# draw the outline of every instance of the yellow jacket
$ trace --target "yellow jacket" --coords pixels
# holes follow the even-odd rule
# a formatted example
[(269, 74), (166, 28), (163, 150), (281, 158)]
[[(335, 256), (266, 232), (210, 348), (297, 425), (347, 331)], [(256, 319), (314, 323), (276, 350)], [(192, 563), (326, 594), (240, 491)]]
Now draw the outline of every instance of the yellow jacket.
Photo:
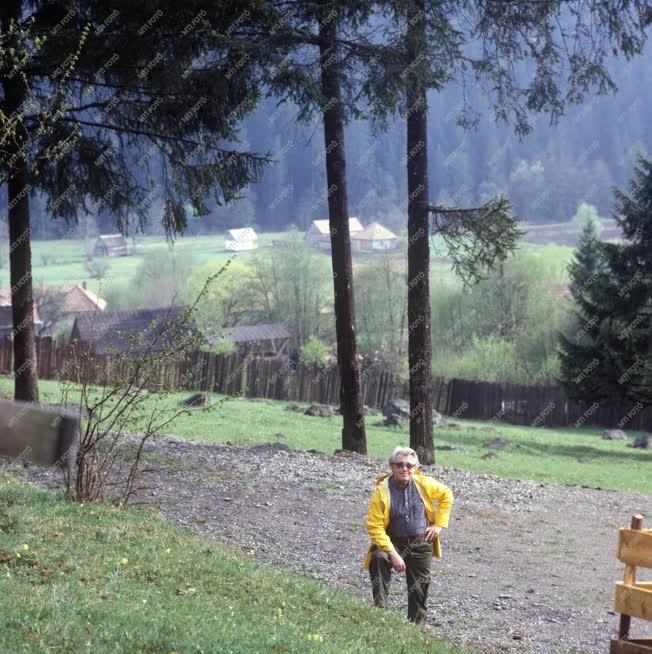
[[(386, 474), (376, 479), (376, 486), (372, 494), (366, 521), (366, 525), (371, 541), (363, 566), (368, 570), (374, 545), (379, 549), (389, 552), (395, 550), (386, 531), (390, 522), (390, 494), (388, 484), (391, 474)], [(448, 526), (450, 512), (454, 499), (451, 489), (445, 485), (415, 469), (412, 478), (425, 505), (427, 519), (430, 523), (444, 528)], [(433, 541), (433, 556), (441, 557), (441, 549), (439, 537)]]

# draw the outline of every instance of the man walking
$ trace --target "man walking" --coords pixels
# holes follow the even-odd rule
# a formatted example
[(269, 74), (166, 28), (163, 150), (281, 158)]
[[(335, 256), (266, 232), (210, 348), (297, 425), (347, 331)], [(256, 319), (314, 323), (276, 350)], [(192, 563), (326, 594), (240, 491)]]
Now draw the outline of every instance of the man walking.
[(392, 572), (405, 572), (408, 590), (408, 619), (416, 623), (424, 623), (427, 613), (427, 598), (432, 558), (441, 556), (439, 533), (448, 526), (449, 516), (453, 501), (453, 494), (450, 488), (418, 470), (418, 456), (412, 448), (396, 447), (389, 459), (391, 474), (379, 477), (371, 498), (366, 523), (371, 542), (364, 565), (370, 572), (374, 602), (376, 606), (386, 608)]

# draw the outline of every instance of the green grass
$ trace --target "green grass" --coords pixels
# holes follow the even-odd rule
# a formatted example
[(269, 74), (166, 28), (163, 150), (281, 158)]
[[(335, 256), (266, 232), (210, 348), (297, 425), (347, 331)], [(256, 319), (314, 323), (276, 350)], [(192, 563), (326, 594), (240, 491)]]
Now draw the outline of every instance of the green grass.
[[(459, 430), (435, 429), (435, 445), (453, 444), (465, 447), (465, 452), (441, 450), (436, 453), (438, 465), (459, 467), (470, 471), (493, 474), (508, 478), (574, 484), (636, 492), (652, 495), (652, 451), (627, 448), (627, 441), (608, 441), (601, 438), (602, 428), (557, 429), (522, 427), (498, 423), (493, 432), (480, 431), (481, 422), (454, 420), (462, 426)], [(265, 442), (281, 442), (293, 449), (305, 450), (314, 449), (330, 453), (341, 446), (341, 417), (317, 418), (285, 410), (286, 402), (270, 400), (247, 400), (238, 398), (228, 400), (210, 412), (179, 417), (166, 431), (188, 439), (249, 445)], [(368, 448), (370, 456), (385, 459), (395, 445), (409, 445), (409, 432), (407, 426), (400, 429), (374, 426), (383, 418), (371, 416), (366, 421)], [(57, 402), (60, 398), (57, 382), (40, 381), (42, 402)], [(483, 446), (498, 436), (507, 442), (507, 446), (499, 450), (490, 450)], [(13, 381), (5, 378), (0, 380), (0, 391), (11, 394)], [(188, 393), (166, 399), (171, 407)], [(495, 453), (496, 458), (484, 460), (483, 456), (489, 452)]]
[(51, 492), (42, 491), (4, 475), (0, 480), (0, 593), (5, 600), (0, 618), (0, 650), (12, 653), (25, 652), (214, 652), (218, 654), (264, 652), (428, 652), (434, 654), (463, 653), (444, 644), (389, 611), (380, 610), (344, 592), (329, 588), (312, 580), (279, 572), (256, 563), (253, 550), (238, 553), (204, 540), (188, 531), (172, 527), (151, 512), (94, 503), (76, 505)]

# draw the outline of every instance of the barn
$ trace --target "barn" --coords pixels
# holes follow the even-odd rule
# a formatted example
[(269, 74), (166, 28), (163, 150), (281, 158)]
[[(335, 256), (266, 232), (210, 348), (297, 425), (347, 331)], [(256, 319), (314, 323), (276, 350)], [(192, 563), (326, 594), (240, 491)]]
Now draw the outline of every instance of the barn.
[(97, 256), (128, 256), (127, 243), (125, 237), (119, 233), (117, 234), (111, 234), (99, 235), (97, 238), (94, 250), (94, 254)]
[[(325, 219), (323, 220), (314, 220), (305, 235), (305, 241), (320, 249), (330, 251), (331, 246), (329, 220)], [(349, 217), (349, 230), (351, 237), (364, 229), (357, 217)]]
[(231, 229), (227, 230), (224, 237), (225, 241), (225, 250), (230, 251), (243, 251), (256, 249), (258, 236), (253, 228), (247, 227), (248, 228)]
[(351, 235), (351, 247), (353, 252), (370, 252), (396, 249), (399, 244), (399, 240), (397, 236), (387, 228), (377, 222), (373, 222), (361, 231)]

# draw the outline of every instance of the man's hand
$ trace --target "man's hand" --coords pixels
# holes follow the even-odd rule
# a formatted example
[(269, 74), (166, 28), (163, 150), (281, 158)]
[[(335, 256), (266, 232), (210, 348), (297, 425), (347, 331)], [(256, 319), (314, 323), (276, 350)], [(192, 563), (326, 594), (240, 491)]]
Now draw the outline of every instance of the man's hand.
[(393, 570), (397, 572), (401, 572), (405, 571), (405, 564), (403, 558), (395, 551), (388, 554), (393, 567)]
[(424, 536), (425, 541), (429, 542), (433, 542), (440, 533), (442, 529), (442, 527), (434, 525), (430, 525), (425, 531)]

